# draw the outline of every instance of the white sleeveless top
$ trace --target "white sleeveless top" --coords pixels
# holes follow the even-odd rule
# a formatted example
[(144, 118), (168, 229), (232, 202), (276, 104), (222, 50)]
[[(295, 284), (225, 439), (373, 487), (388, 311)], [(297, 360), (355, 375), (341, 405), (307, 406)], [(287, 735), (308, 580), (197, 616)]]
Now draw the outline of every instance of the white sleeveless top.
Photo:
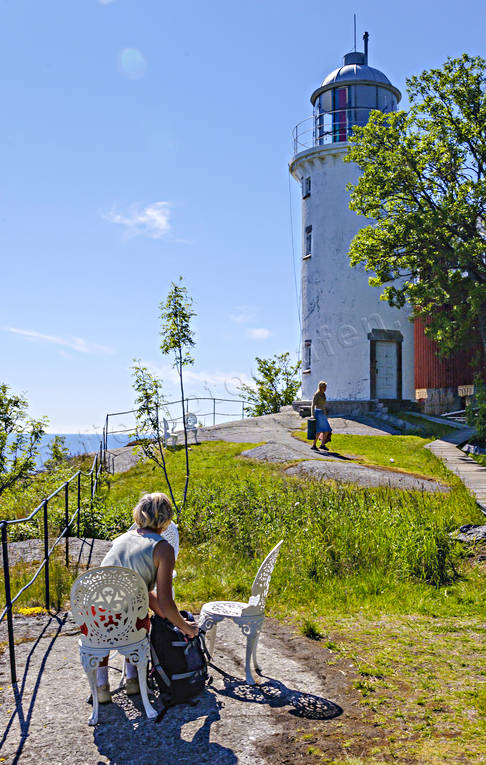
[(168, 541), (173, 548), (176, 560), (179, 549), (179, 539), (177, 526), (172, 522), (162, 535), (150, 530), (145, 530), (140, 534), (135, 523), (125, 534), (114, 539), (112, 547), (101, 562), (101, 566), (120, 566), (134, 570), (141, 575), (147, 586), (149, 592), (154, 590), (157, 572), (153, 558), (154, 547), (162, 540)]

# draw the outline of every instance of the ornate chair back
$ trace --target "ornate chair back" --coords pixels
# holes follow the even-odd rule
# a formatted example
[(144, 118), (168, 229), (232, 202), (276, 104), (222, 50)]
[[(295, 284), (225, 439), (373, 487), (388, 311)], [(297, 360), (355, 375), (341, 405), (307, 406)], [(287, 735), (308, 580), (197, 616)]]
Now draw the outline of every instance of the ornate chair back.
[(193, 413), (189, 412), (185, 415), (185, 421), (186, 429), (191, 430), (196, 430), (197, 428), (197, 415)]
[(269, 588), (271, 577), (283, 540), (281, 540), (270, 552), (264, 560), (261, 565), (254, 580), (248, 605), (242, 609), (242, 614), (250, 615), (263, 614), (265, 610), (265, 606)]
[(177, 526), (172, 520), (169, 526), (166, 530), (162, 532), (161, 536), (169, 542), (174, 550), (175, 559), (177, 560), (179, 549), (179, 534)]
[(82, 633), (81, 641), (83, 645), (92, 648), (106, 648), (114, 650), (143, 640), (147, 634), (146, 621), (148, 614), (148, 593), (146, 584), (137, 572), (119, 566), (107, 566), (90, 570), (80, 575), (73, 584), (71, 591), (71, 608), (73, 616)]

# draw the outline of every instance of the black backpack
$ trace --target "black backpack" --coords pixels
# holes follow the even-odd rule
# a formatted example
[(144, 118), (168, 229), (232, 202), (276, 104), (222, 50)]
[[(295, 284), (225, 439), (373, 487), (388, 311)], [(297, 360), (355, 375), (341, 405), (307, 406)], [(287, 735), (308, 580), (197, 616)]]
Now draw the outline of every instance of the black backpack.
[[(154, 680), (160, 692), (161, 700), (164, 704), (164, 708), (158, 719), (161, 719), (167, 708), (176, 704), (188, 702), (203, 691), (208, 678), (207, 661), (210, 658), (206, 648), (203, 632), (191, 639), (186, 636), (168, 620), (155, 614), (151, 618), (151, 630), (150, 635), (152, 666), (149, 675), (149, 684), (153, 685)], [(181, 611), (181, 615), (188, 621), (194, 621), (194, 617), (189, 612)]]

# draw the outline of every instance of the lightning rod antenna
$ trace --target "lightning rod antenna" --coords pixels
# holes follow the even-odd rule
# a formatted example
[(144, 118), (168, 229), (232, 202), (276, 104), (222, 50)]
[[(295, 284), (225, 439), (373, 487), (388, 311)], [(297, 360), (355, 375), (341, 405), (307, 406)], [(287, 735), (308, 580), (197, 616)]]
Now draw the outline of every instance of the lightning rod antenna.
[(354, 14), (354, 50), (356, 53), (356, 14)]

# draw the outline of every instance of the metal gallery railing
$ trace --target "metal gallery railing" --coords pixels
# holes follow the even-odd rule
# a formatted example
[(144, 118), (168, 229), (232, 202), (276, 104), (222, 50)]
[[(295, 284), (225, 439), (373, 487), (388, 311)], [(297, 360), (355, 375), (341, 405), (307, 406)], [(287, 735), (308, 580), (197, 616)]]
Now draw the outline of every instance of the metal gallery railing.
[(298, 123), (292, 133), (294, 155), (311, 148), (331, 144), (346, 143), (353, 132), (354, 126), (365, 126), (373, 107), (348, 107), (316, 113)]
[[(0, 615), (0, 624), (6, 617), (7, 621), (8, 643), (12, 684), (17, 683), (16, 672), (15, 647), (13, 623), (13, 607), (20, 597), (36, 580), (44, 570), (45, 608), (49, 610), (51, 601), (50, 594), (50, 558), (55, 548), (61, 540), (65, 538), (65, 566), (69, 567), (69, 540), (71, 528), (76, 521), (76, 533), (80, 536), (81, 509), (83, 505), (83, 478), (89, 479), (89, 489), (88, 496), (84, 498), (92, 505), (97, 488), (99, 476), (104, 462), (103, 443), (101, 442), (99, 451), (95, 454), (90, 471), (85, 472), (79, 470), (47, 497), (26, 517), (0, 521), (2, 554), (5, 592), (5, 606)], [(12, 526), (32, 521), (38, 514), (42, 514), (44, 556), (41, 563), (30, 580), (12, 598), (9, 561), (8, 530)], [(64, 507), (64, 527), (53, 543), (49, 538), (49, 530), (48, 513), (49, 505), (58, 495), (62, 496)], [(75, 498), (75, 511), (70, 515), (70, 497), (73, 490)]]

